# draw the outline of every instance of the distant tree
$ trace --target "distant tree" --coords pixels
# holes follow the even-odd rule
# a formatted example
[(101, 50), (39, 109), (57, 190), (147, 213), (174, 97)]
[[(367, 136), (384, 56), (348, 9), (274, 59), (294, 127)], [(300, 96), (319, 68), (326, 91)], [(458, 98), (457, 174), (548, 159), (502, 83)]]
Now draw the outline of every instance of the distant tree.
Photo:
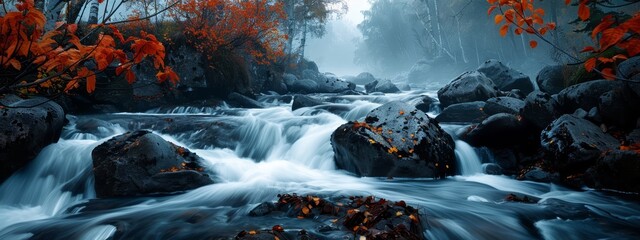
[[(125, 38), (116, 27), (117, 22), (109, 22), (110, 17), (117, 11), (117, 6), (107, 13), (100, 24), (92, 25), (80, 33), (78, 25), (72, 22), (59, 21), (52, 24), (50, 19), (60, 19), (64, 17), (54, 17), (57, 6), (51, 4), (46, 8), (55, 12), (43, 12), (37, 9), (34, 0), (17, 0), (14, 8), (7, 7), (5, 2), (0, 2), (2, 8), (0, 18), (0, 94), (5, 93), (38, 94), (53, 97), (84, 85), (87, 92), (92, 93), (96, 87), (96, 74), (104, 71), (109, 67), (115, 67), (116, 74), (123, 74), (130, 83), (136, 80), (131, 68), (149, 58), (158, 72), (157, 77), (160, 82), (169, 80), (174, 83), (178, 81), (178, 76), (164, 62), (164, 46), (152, 35), (142, 31), (138, 36)], [(51, 29), (46, 28), (51, 25)]]

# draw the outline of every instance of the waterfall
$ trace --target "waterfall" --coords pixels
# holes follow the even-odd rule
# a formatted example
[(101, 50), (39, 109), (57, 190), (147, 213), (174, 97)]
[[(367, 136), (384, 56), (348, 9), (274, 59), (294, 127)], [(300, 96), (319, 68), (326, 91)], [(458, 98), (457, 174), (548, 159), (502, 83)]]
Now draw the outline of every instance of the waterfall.
[(474, 148), (465, 142), (461, 140), (455, 140), (455, 154), (461, 170), (461, 175), (466, 176), (482, 173), (482, 162)]

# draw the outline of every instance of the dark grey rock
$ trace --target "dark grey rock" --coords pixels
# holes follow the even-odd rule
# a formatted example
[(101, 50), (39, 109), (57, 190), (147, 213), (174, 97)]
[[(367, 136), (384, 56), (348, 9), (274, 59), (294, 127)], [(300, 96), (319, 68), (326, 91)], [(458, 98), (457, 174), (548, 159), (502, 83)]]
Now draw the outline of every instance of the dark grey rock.
[(477, 101), (475, 102), (469, 102), (454, 104), (447, 107), (436, 117), (437, 122), (460, 123), (478, 123), (489, 117), (483, 110), (486, 102)]
[(233, 106), (235, 106), (243, 108), (264, 108), (263, 104), (259, 102), (244, 95), (234, 92), (230, 94), (229, 93), (228, 99)]
[(554, 98), (548, 94), (540, 91), (535, 91), (530, 93), (525, 100), (525, 105), (520, 113), (523, 119), (527, 120), (539, 129), (543, 129), (549, 125), (555, 118), (559, 114), (557, 109), (558, 104)]
[(418, 109), (424, 112), (430, 112), (433, 104), (436, 104), (438, 101), (435, 99), (431, 97), (427, 96), (422, 96), (422, 100), (421, 100), (414, 106)]
[(438, 97), (442, 107), (447, 107), (450, 105), (460, 103), (478, 101), (485, 101), (490, 98), (498, 96), (497, 89), (491, 80), (482, 74), (476, 71), (464, 73), (453, 80), (438, 91)]
[(640, 181), (640, 153), (633, 151), (612, 150), (607, 152), (598, 160), (594, 166), (587, 171), (587, 183), (591, 186), (600, 189), (612, 189), (620, 191), (629, 192), (640, 193), (640, 185), (638, 184)]
[(512, 114), (504, 113), (499, 113), (489, 117), (476, 126), (461, 138), (473, 146), (484, 146), (492, 148), (503, 148), (513, 146), (522, 143), (526, 138), (527, 129), (526, 128), (519, 118)]
[(0, 109), (0, 183), (7, 178), (14, 172), (26, 165), (39, 154), (41, 150), (49, 144), (57, 142), (60, 137), (65, 121), (65, 114), (62, 108), (54, 102), (47, 99), (38, 97), (29, 99), (23, 99), (14, 95), (0, 96), (0, 103), (8, 107)]
[(317, 82), (310, 79), (302, 79), (297, 81), (296, 81), (291, 85), (287, 86), (290, 92), (297, 93), (314, 93), (318, 92), (319, 86)]
[(293, 100), (292, 107), (292, 111), (294, 111), (300, 108), (307, 107), (311, 107), (321, 105), (323, 104), (323, 102), (315, 98), (309, 96), (303, 95), (295, 95)]
[(585, 110), (589, 110), (594, 107), (598, 106), (600, 102), (600, 97), (605, 93), (614, 90), (622, 90), (624, 83), (617, 81), (599, 80), (592, 81), (581, 83), (568, 87), (556, 95), (556, 99), (559, 107), (562, 113), (573, 113), (576, 109), (581, 108)]
[(566, 66), (558, 65), (552, 66), (547, 66), (542, 69), (538, 74), (536, 81), (538, 85), (540, 90), (549, 94), (557, 94), (565, 88), (565, 80), (564, 73)]
[(485, 105), (484, 110), (487, 115), (493, 115), (499, 113), (519, 114), (524, 107), (525, 103), (521, 100), (516, 98), (508, 97), (497, 97), (495, 98), (491, 98), (487, 100)]
[(568, 173), (582, 172), (595, 163), (598, 158), (604, 153), (617, 148), (619, 143), (615, 138), (605, 133), (597, 126), (587, 120), (570, 115), (565, 114), (551, 123), (541, 134), (541, 145), (554, 160), (554, 164), (561, 172)]
[(527, 95), (534, 90), (534, 86), (529, 77), (518, 71), (506, 66), (499, 61), (494, 59), (487, 61), (480, 66), (477, 70), (478, 72), (482, 73), (487, 77), (492, 80), (498, 89), (505, 91), (509, 91), (513, 89), (520, 89), (524, 95)]
[(371, 111), (365, 119), (365, 123), (358, 123), (350, 122), (339, 127), (331, 136), (331, 140), (335, 155), (336, 166), (360, 176), (395, 177), (420, 177), (441, 178), (445, 176), (454, 174), (456, 170), (453, 139), (434, 121), (423, 112), (418, 110), (414, 107), (405, 103), (394, 101), (383, 105)]
[(214, 183), (207, 174), (202, 173), (202, 168), (198, 162), (202, 160), (195, 154), (185, 149), (166, 141), (159, 136), (147, 131), (136, 131), (117, 136), (99, 145), (92, 151), (93, 169), (95, 180), (95, 188), (97, 196), (101, 198), (131, 196), (159, 193), (170, 193), (192, 189)]
[(492, 163), (486, 163), (482, 165), (483, 171), (485, 174), (494, 175), (502, 175), (503, 173), (503, 171), (499, 164)]

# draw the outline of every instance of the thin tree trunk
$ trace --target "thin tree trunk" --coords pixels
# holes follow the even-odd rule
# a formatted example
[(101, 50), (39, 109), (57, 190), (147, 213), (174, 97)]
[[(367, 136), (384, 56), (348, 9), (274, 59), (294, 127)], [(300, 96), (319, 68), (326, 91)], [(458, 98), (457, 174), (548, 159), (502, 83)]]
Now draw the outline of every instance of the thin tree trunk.
[(86, 2), (86, 0), (72, 0), (68, 3), (70, 6), (69, 11), (67, 14), (67, 22), (72, 23), (78, 22), (79, 21), (78, 17), (83, 8), (83, 7)]
[(525, 34), (522, 34), (520, 35), (523, 49), (524, 55), (526, 57), (528, 57), (527, 47), (525, 42), (524, 35)]
[(46, 22), (44, 31), (54, 30), (55, 25), (60, 19), (61, 13), (66, 4), (64, 1), (60, 0), (51, 0), (47, 2), (45, 11)]
[(443, 45), (443, 42), (441, 28), (439, 16), (439, 13), (437, 0), (435, 0), (434, 3), (435, 14), (437, 29), (439, 40), (440, 45)]
[(89, 13), (88, 24), (97, 24), (98, 22), (98, 18), (99, 6), (97, 0), (90, 0), (91, 2), (90, 11)]

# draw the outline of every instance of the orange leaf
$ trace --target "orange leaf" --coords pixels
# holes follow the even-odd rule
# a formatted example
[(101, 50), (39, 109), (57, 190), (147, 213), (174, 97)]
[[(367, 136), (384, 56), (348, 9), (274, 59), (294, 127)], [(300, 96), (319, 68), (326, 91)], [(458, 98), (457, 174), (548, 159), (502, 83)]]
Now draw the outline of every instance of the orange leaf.
[(596, 65), (596, 58), (591, 58), (587, 60), (584, 65), (585, 65), (585, 68), (588, 72), (592, 72)]
[(594, 47), (590, 46), (587, 46), (582, 50), (579, 52), (590, 52), (595, 51)]
[(629, 58), (623, 54), (618, 54), (614, 56), (611, 58), (614, 60), (625, 60)]
[(494, 18), (494, 20), (495, 24), (499, 24), (504, 20), (504, 16), (501, 14), (497, 14)]
[(19, 61), (15, 59), (11, 59), (4, 65), (11, 65), (14, 69), (19, 71), (20, 69), (21, 71), (21, 65), (20, 61)]
[(86, 89), (88, 93), (92, 93), (95, 90), (96, 86), (96, 77), (95, 73), (90, 73), (90, 74), (86, 79)]
[(509, 25), (507, 24), (503, 25), (500, 29), (500, 35), (503, 37), (505, 37), (509, 29)]
[(548, 29), (555, 30), (556, 28), (556, 23), (552, 22), (550, 23), (549, 23), (546, 25), (550, 28)]
[(616, 77), (615, 73), (614, 73), (612, 68), (603, 68), (601, 72), (603, 77), (608, 80), (615, 80), (616, 78)]
[(516, 35), (521, 35), (523, 33), (523, 29), (521, 28), (516, 28), (514, 32), (515, 32)]
[(601, 23), (600, 23), (596, 26), (592, 32), (591, 36), (594, 40), (596, 38), (597, 34), (608, 28), (614, 23), (613, 16), (611, 15), (607, 15), (602, 19)]
[(603, 63), (609, 63), (614, 62), (614, 60), (610, 58), (604, 57), (598, 57), (598, 61), (602, 62)]
[(568, 5), (571, 3), (571, 0), (565, 0), (565, 4)]
[(588, 6), (586, 5), (586, 1), (582, 0), (580, 4), (579, 3), (578, 14), (579, 18), (583, 21), (586, 21), (590, 16), (590, 10)]
[(537, 41), (533, 40), (532, 39), (529, 43), (530, 47), (532, 48), (536, 48), (538, 44)]
[(135, 75), (131, 70), (127, 70), (126, 75), (125, 73), (125, 78), (129, 84), (132, 84), (136, 79)]
[(624, 37), (625, 33), (625, 31), (621, 29), (617, 28), (611, 28), (603, 31), (602, 34), (600, 41), (600, 47), (601, 51), (605, 50), (612, 46), (616, 44)]
[(635, 16), (621, 24), (621, 27), (626, 30), (630, 30), (636, 33), (640, 33), (640, 14), (636, 14)]
[(72, 34), (75, 34), (78, 27), (77, 24), (69, 24), (66, 29)]

